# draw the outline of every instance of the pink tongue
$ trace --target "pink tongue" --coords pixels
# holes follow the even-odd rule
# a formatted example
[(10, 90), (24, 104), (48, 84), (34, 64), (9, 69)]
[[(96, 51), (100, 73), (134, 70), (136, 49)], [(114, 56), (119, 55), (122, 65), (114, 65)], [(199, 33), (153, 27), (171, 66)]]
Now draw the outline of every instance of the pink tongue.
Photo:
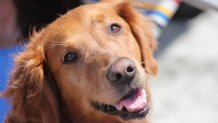
[(129, 112), (136, 112), (141, 110), (146, 106), (147, 102), (146, 97), (146, 93), (144, 89), (142, 90), (141, 90), (133, 96), (133, 97), (121, 100), (118, 104), (115, 105), (116, 109), (120, 111), (124, 106), (128, 111)]

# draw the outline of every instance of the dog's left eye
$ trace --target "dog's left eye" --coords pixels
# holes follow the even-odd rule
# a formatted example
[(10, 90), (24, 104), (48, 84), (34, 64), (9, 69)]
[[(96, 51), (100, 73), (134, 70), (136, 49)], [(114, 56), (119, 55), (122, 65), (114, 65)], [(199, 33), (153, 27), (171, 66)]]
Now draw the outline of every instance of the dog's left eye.
[(116, 34), (116, 33), (120, 33), (122, 30), (122, 29), (121, 25), (117, 24), (118, 23), (114, 23), (112, 24), (111, 24), (109, 28), (110, 28), (110, 32)]
[(67, 63), (75, 61), (77, 58), (77, 54), (72, 52), (67, 53), (64, 57), (64, 62)]

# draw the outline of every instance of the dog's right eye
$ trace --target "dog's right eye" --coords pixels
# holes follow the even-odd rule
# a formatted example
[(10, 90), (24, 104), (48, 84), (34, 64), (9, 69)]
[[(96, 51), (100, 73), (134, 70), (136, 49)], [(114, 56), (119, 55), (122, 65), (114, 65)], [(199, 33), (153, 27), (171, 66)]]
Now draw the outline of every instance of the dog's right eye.
[(120, 26), (118, 23), (113, 23), (111, 24), (109, 29), (112, 34), (117, 34), (121, 32), (122, 30), (121, 24)]
[(69, 63), (75, 61), (77, 58), (77, 54), (72, 52), (67, 53), (64, 57), (64, 63)]

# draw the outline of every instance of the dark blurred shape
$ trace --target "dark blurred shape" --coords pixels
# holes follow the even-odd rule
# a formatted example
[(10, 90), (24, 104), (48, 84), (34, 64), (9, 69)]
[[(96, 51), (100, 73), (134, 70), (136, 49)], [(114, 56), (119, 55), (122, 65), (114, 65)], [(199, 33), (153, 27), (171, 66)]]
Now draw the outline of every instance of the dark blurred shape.
[(173, 18), (174, 19), (190, 19), (195, 17), (203, 11), (190, 5), (183, 2), (182, 2), (178, 10)]
[(164, 49), (169, 45), (178, 37), (187, 31), (188, 28), (187, 23), (192, 19), (199, 15), (201, 12), (202, 14), (202, 10), (199, 9), (182, 2), (178, 10), (175, 15), (172, 19), (168, 26), (165, 28), (163, 30), (159, 38), (159, 47), (155, 55), (161, 54)]
[(15, 5), (18, 13), (18, 25), (20, 26), (21, 32), (21, 38), (28, 38), (29, 34), (31, 34), (33, 28), (37, 29), (35, 30), (40, 30), (40, 29), (53, 21), (60, 15), (65, 13), (69, 10), (78, 6), (82, 3), (81, 0), (14, 0)]

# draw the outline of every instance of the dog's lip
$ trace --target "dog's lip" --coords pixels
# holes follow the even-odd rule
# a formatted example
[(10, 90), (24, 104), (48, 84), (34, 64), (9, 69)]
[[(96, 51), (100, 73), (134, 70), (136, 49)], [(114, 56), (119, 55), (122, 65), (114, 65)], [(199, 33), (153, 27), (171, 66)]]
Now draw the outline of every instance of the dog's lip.
[[(96, 102), (98, 101), (93, 102), (92, 104), (94, 108), (103, 112), (111, 115), (115, 115), (119, 116), (123, 119), (126, 120), (135, 119), (139, 119), (143, 118), (148, 114), (149, 110), (149, 106), (147, 102), (141, 101), (139, 101), (143, 99), (141, 98), (146, 98), (144, 94), (145, 94), (145, 91), (146, 90), (137, 88), (130, 91), (120, 100), (117, 104), (113, 105), (102, 103)], [(131, 102), (128, 102), (129, 101)], [(140, 105), (137, 105), (138, 104)], [(135, 106), (136, 105), (138, 106)]]
[(149, 110), (149, 105), (146, 105), (144, 108), (137, 112), (125, 112), (121, 114), (120, 113), (120, 117), (124, 120), (139, 119), (145, 118), (145, 117), (149, 112), (150, 108)]

